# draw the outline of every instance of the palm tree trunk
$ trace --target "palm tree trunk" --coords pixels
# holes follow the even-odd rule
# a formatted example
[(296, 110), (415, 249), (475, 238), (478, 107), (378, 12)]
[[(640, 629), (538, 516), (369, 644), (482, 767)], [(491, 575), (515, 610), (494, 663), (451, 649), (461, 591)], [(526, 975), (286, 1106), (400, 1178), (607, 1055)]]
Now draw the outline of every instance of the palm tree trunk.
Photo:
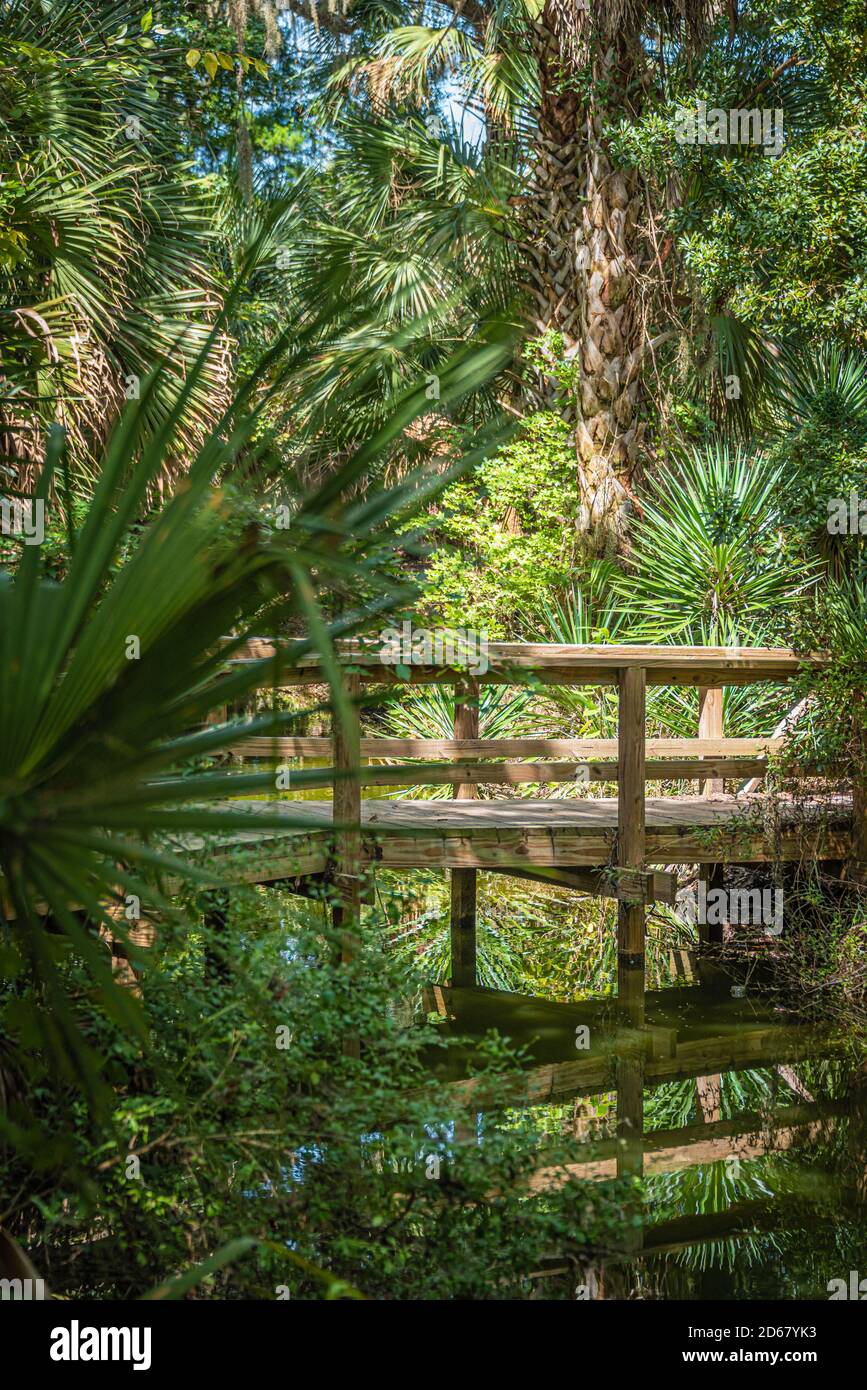
[(601, 545), (622, 534), (633, 482), (640, 465), (644, 426), (638, 415), (643, 321), (640, 282), (643, 252), (638, 226), (646, 192), (637, 172), (619, 167), (610, 154), (604, 130), (616, 114), (636, 114), (646, 67), (639, 35), (624, 28), (608, 40), (580, 32), (587, 21), (583, 10), (564, 16), (563, 0), (548, 0), (533, 30), (539, 72), (538, 155), (533, 177), (529, 215), (531, 274), (537, 330), (560, 333), (565, 357), (579, 367), (574, 407), (580, 529), (594, 534)]

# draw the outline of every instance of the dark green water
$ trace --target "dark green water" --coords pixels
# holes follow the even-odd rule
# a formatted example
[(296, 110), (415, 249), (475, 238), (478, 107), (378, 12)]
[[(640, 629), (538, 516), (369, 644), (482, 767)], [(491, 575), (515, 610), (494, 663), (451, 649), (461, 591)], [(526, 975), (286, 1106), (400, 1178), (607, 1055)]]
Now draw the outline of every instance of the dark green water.
[[(488, 988), (425, 996), (425, 1008), (445, 1015), (444, 1032), (470, 1040), (464, 1050), (450, 1050), (447, 1072), (439, 1055), (430, 1061), (444, 1079), (456, 1080), (474, 1070), (474, 1043), (494, 1031), (524, 1052), (528, 1077), (550, 1067), (555, 1083), (550, 1100), (474, 1111), (463, 1139), (483, 1143), (493, 1129), (534, 1126), (542, 1154), (547, 1136), (569, 1137), (571, 1162), (593, 1183), (637, 1179), (635, 1248), (601, 1260), (578, 1284), (574, 1268), (540, 1270), (534, 1284), (540, 1296), (708, 1300), (824, 1300), (857, 1290), (867, 1302), (867, 1065), (856, 1039), (817, 1025), (806, 1027), (749, 984), (744, 997), (732, 997), (730, 980), (703, 966), (700, 983), (678, 979), (673, 956), (696, 944), (693, 931), (666, 913), (648, 921), (649, 988), (644, 1025), (655, 1031), (658, 1056), (645, 1059), (637, 1090), (641, 1102), (625, 1104), (618, 1085), (628, 1055), (618, 1039), (614, 980), (616, 973), (616, 935), (612, 906), (495, 876), (479, 874), (479, 977)], [(416, 871), (409, 875), (377, 874), (381, 898), (403, 900), (389, 942), (406, 963), (411, 984), (447, 979), (449, 971), (448, 886), (443, 873)], [(602, 1075), (582, 1086), (569, 1071), (597, 1056)], [(407, 913), (407, 896), (418, 895), (414, 911)]]
[[(676, 1053), (631, 1063), (644, 1069), (641, 1102), (624, 1106), (617, 1087), (626, 1062), (609, 999), (563, 1005), (483, 990), (446, 991), (432, 1002), (449, 1016), (444, 1028), (472, 1039), (495, 1029), (528, 1051), (527, 1075), (554, 1086), (549, 1100), (476, 1113), (478, 1143), (495, 1127), (532, 1122), (541, 1135), (570, 1135), (579, 1175), (604, 1184), (634, 1173), (640, 1180), (634, 1250), (600, 1261), (577, 1285), (575, 1272), (552, 1259), (550, 1272), (538, 1271), (536, 1285), (539, 1296), (711, 1300), (824, 1299), (867, 1282), (867, 1072), (853, 1048), (824, 1028), (795, 1026), (795, 1020), (755, 998), (732, 999), (729, 992), (691, 987), (648, 994), (646, 1023), (659, 1031), (656, 1051)], [(593, 1067), (598, 1058), (597, 1078), (570, 1090), (576, 1066)], [(471, 1048), (450, 1063), (452, 1077), (470, 1062)], [(543, 1170), (556, 1183), (557, 1171)]]

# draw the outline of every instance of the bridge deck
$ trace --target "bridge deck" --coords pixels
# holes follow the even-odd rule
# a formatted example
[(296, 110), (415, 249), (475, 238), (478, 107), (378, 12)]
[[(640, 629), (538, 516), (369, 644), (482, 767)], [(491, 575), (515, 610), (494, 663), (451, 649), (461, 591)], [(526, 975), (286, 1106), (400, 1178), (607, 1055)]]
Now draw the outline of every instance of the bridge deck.
[[(519, 866), (566, 867), (599, 866), (612, 862), (617, 830), (618, 801), (606, 798), (467, 800), (395, 800), (376, 798), (361, 802), (361, 862), (395, 868), (429, 867), (472, 868)], [(839, 795), (781, 808), (775, 825), (764, 824), (764, 797), (651, 798), (646, 801), (646, 863), (650, 865), (764, 861), (777, 857), (792, 861), (806, 855), (823, 859), (844, 859), (851, 849), (851, 800)], [(186, 840), (186, 852), (209, 850), (219, 859), (230, 857), (237, 867), (225, 869), (238, 881), (261, 881), (324, 870), (332, 853), (332, 802), (283, 799), (278, 802), (250, 801), (233, 804), (250, 815), (250, 829), (209, 841)], [(286, 816), (286, 830), (256, 826), (257, 814)]]

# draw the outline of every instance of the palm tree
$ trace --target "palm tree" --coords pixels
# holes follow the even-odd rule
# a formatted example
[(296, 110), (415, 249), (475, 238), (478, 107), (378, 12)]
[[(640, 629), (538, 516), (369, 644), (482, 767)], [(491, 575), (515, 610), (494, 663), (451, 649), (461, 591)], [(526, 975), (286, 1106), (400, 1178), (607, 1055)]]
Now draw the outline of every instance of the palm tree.
[(183, 62), (181, 52), (164, 53), (150, 35), (151, 17), (126, 1), (108, 8), (71, 1), (46, 5), (30, 0), (4, 3), (0, 55), (0, 161), (8, 174), (0, 207), (0, 450), (12, 485), (32, 490), (47, 429), (54, 422), (64, 425), (73, 469), (90, 483), (107, 434), (126, 401), (137, 397), (158, 360), (166, 364), (148, 398), (148, 427), (154, 431), (165, 420), (206, 340), (210, 355), (184, 395), (185, 415), (176, 422), (175, 456), (165, 455), (157, 487), (177, 468), (180, 449), (200, 442), (206, 425), (218, 418), (228, 398), (229, 339), (208, 337), (221, 296), (212, 266), (209, 209), (189, 166), (183, 165), (173, 71)]
[(768, 392), (779, 385), (779, 352), (762, 327), (740, 321), (721, 292), (704, 301), (683, 246), (709, 213), (742, 200), (756, 152), (740, 151), (737, 179), (721, 174), (724, 163), (707, 146), (685, 147), (675, 143), (675, 109), (699, 94), (714, 94), (723, 106), (755, 106), (756, 97), (786, 109), (787, 135), (805, 130), (828, 105), (829, 80), (820, 60), (809, 61), (798, 51), (803, 37), (795, 23), (783, 32), (754, 15), (739, 16), (736, 3), (685, 0), (551, 0), (531, 6), (507, 0), (445, 0), (440, 4), (351, 10), (321, 30), (318, 52), (333, 68), (325, 111), (333, 117), (352, 108), (385, 121), (420, 112), (429, 129), (442, 129), (441, 110), (459, 100), (481, 123), (497, 163), (511, 170), (517, 186), (503, 188), (502, 230), (520, 253), (527, 325), (540, 336), (536, 376), (523, 386), (524, 405), (554, 392), (575, 430), (579, 527), (603, 551), (623, 531), (643, 466), (656, 447), (646, 414), (651, 378), (661, 399), (672, 376), (732, 435), (742, 438), (768, 419)]
[(379, 16), (359, 40), (361, 52), (339, 64), (334, 81), (339, 90), (355, 89), (364, 77), (373, 107), (390, 97), (434, 105), (446, 82), (460, 76), (467, 101), (486, 119), (498, 157), (504, 158), (503, 132), (518, 137), (511, 154), (521, 172), (523, 188), (511, 199), (521, 212), (513, 233), (523, 252), (531, 300), (530, 317), (547, 350), (576, 367), (577, 390), (570, 406), (576, 433), (580, 529), (619, 530), (642, 450), (639, 389), (650, 339), (644, 287), (657, 252), (643, 230), (648, 196), (659, 202), (647, 179), (612, 152), (612, 135), (619, 119), (637, 120), (655, 92), (649, 41), (694, 50), (706, 33), (715, 8), (709, 0), (651, 6), (631, 0), (548, 0), (528, 16), (504, 0), (492, 6), (456, 3), (449, 23), (423, 28), (416, 23), (381, 33)]
[[(280, 311), (316, 328), (316, 350), (293, 380), (305, 390), (305, 415), (292, 408), (292, 449), (304, 448), (309, 464), (339, 457), (390, 413), (396, 393), (423, 382), (429, 410), (405, 438), (404, 451), (447, 459), (453, 452), (448, 430), (463, 419), (450, 420), (441, 407), (439, 371), (457, 343), (479, 341), (497, 321), (508, 322), (518, 265), (515, 248), (505, 232), (508, 192), (516, 187), (514, 177), (486, 151), (468, 142), (452, 127), (433, 133), (418, 116), (400, 122), (351, 116), (338, 124), (339, 142), (325, 181), (306, 176), (289, 188), (260, 185), (258, 207), (261, 216), (279, 208), (273, 236), (276, 264), (266, 290)], [(498, 409), (497, 396), (515, 391), (514, 375), (503, 374), (472, 399), (465, 417), (476, 427)]]
[(648, 341), (644, 282), (655, 251), (642, 231), (650, 188), (644, 178), (612, 152), (611, 134), (620, 119), (637, 122), (653, 92), (653, 75), (648, 36), (659, 46), (673, 40), (694, 49), (704, 35), (714, 6), (704, 0), (650, 6), (641, 0), (547, 0), (530, 31), (539, 74), (538, 129), (527, 212), (537, 327), (558, 334), (565, 358), (580, 364), (576, 440), (582, 529), (620, 530), (641, 455), (644, 427), (639, 415), (639, 389)]
[(743, 447), (722, 442), (688, 451), (658, 471), (642, 501), (642, 517), (635, 523), (628, 571), (618, 583), (626, 610), (635, 614), (634, 637), (642, 640), (730, 646), (759, 644), (777, 605), (794, 605), (815, 577), (796, 560), (787, 556), (782, 541), (782, 505), (784, 465), (761, 454), (752, 457)]
[[(366, 446), (293, 506), (289, 526), (262, 501), (275, 476), (285, 488), (285, 462), (263, 420), (282, 383), (265, 360), (243, 381), (217, 427), (188, 462), (182, 486), (140, 527), (148, 491), (177, 446), (178, 431), (224, 325), (219, 320), (157, 434), (149, 428), (161, 370), (146, 379), (139, 401), (131, 401), (107, 443), (87, 519), (76, 533), (66, 489), (51, 503), (53, 475), (65, 478), (66, 437), (57, 425), (51, 430), (35, 501), (60, 508), (68, 531), (69, 565), (62, 583), (50, 582), (42, 571), (39, 546), (23, 544), (14, 574), (0, 574), (0, 922), (5, 930), (3, 969), (29, 971), (49, 1005), (25, 1025), (45, 1064), (97, 1099), (101, 1093), (98, 1058), (63, 993), (57, 932), (91, 971), (98, 1008), (133, 1030), (139, 1022), (136, 1000), (113, 984), (97, 926), (124, 940), (124, 906), (172, 913), (164, 880), (211, 882), (175, 850), (180, 835), (228, 832), (250, 823), (243, 809), (212, 804), (256, 790), (274, 794), (274, 772), (239, 774), (207, 767), (208, 759), (247, 737), (284, 730), (296, 716), (278, 711), (205, 725), (211, 711), (251, 698), (305, 651), (319, 652), (338, 720), (346, 720), (350, 710), (331, 646), (335, 635), (354, 632), (409, 594), (389, 576), (388, 556), (407, 543), (401, 530), (441, 482), (411, 474), (390, 489), (364, 483), (378, 454), (426, 404), (423, 386), (395, 401), (393, 417)], [(443, 400), (448, 403), (479, 387), (509, 352), (482, 351), (442, 365)], [(298, 633), (286, 656), (227, 669), (229, 659), (256, 631)], [(257, 824), (291, 824), (273, 814)]]

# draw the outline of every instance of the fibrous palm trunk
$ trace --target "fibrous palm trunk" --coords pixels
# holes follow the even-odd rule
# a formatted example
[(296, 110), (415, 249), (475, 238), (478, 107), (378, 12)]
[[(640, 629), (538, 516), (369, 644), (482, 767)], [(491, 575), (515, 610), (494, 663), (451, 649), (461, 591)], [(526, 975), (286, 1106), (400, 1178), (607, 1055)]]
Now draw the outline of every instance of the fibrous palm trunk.
[(579, 526), (605, 544), (622, 532), (633, 480), (640, 466), (643, 425), (638, 415), (642, 336), (641, 270), (644, 253), (639, 227), (645, 191), (638, 172), (618, 167), (609, 152), (605, 131), (619, 115), (636, 113), (646, 72), (640, 36), (625, 24), (611, 37), (591, 33), (585, 11), (567, 0), (548, 0), (534, 27), (534, 47), (539, 70), (538, 157), (532, 183), (530, 213), (531, 280), (539, 332), (556, 331), (562, 338), (564, 356), (578, 366), (574, 411), (579, 501)]

